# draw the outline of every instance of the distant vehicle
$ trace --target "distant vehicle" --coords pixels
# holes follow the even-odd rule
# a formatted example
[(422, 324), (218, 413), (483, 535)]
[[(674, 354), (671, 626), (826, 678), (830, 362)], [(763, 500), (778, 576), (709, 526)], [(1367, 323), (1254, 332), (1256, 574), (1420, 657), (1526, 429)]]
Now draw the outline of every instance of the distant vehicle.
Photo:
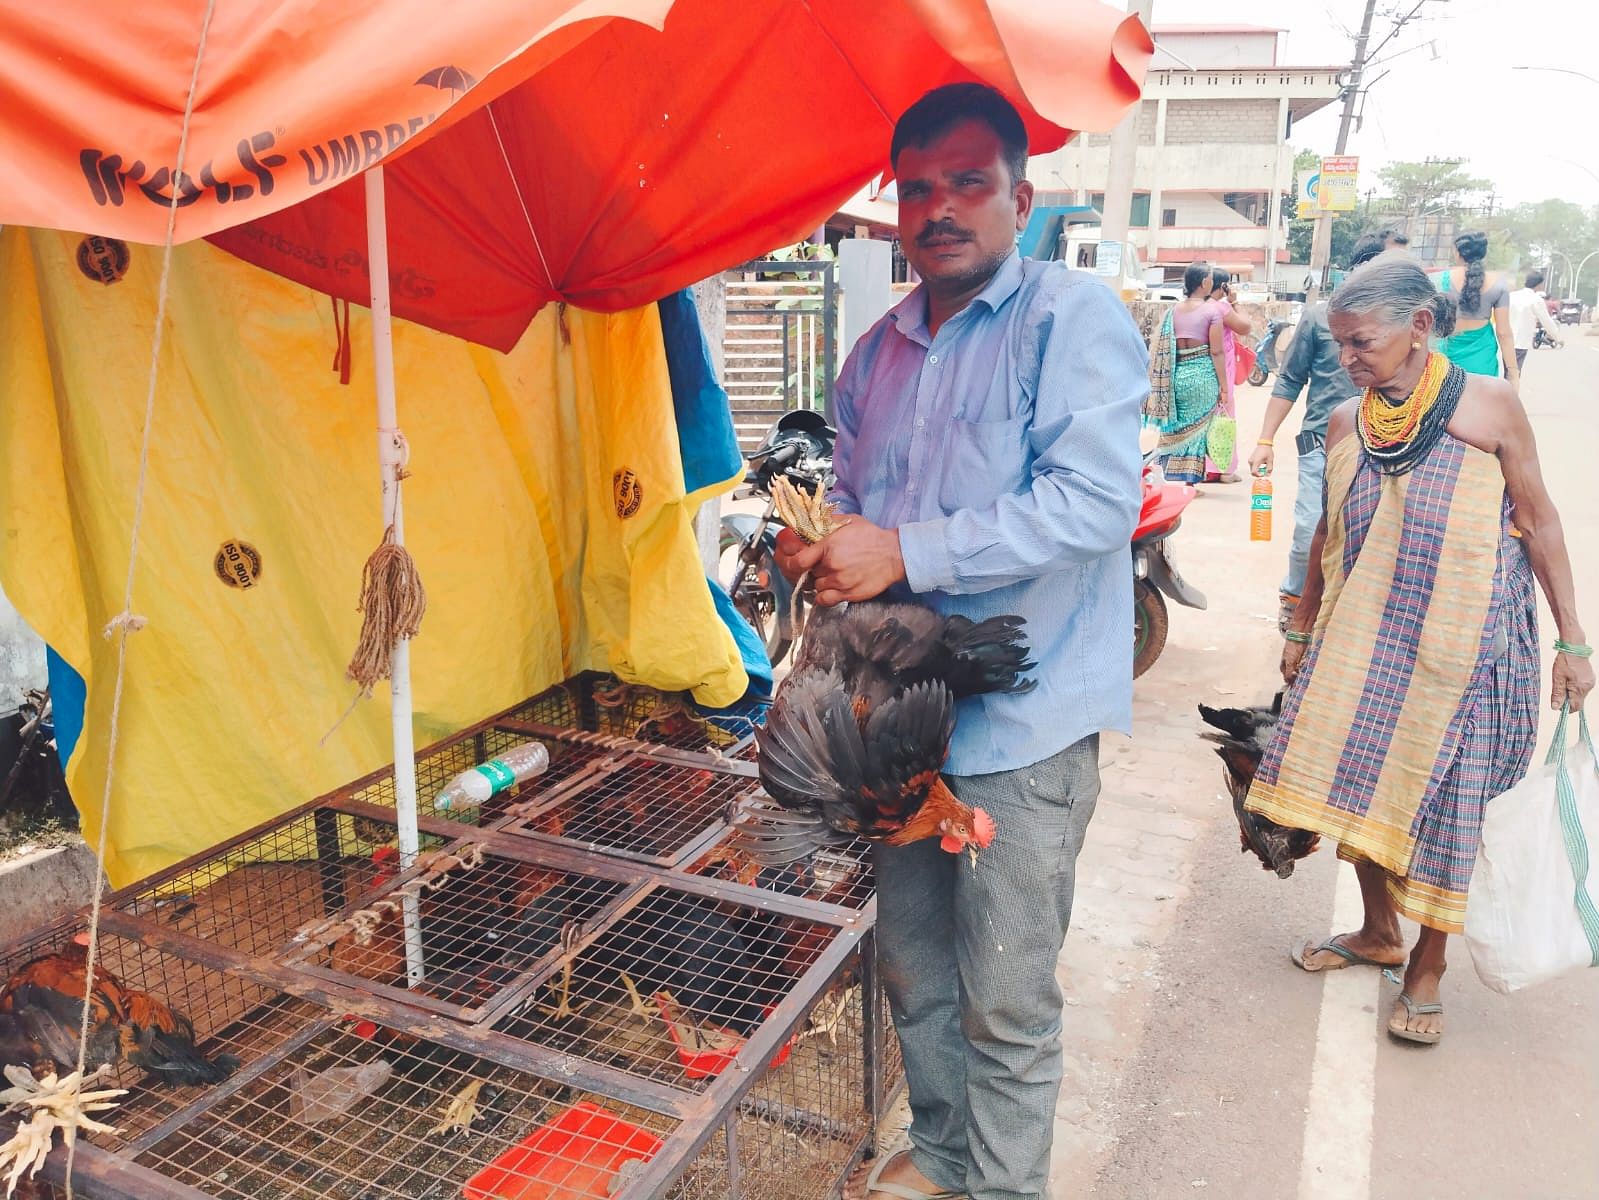
[(1569, 298), (1561, 302), (1558, 319), (1561, 324), (1580, 324), (1583, 306), (1581, 301), (1575, 298)]
[(1088, 206), (1034, 206), (1026, 228), (1018, 236), (1018, 248), (1024, 256), (1046, 261), (1064, 261), (1069, 266), (1092, 273), (1127, 300), (1144, 298), (1143, 267), (1136, 248), (1130, 241), (1103, 241), (1100, 211)]

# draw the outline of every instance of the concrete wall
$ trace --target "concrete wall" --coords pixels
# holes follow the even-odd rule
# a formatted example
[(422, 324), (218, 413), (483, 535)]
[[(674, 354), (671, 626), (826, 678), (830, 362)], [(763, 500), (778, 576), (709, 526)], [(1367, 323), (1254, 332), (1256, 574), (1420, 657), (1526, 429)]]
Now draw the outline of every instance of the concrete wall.
[(14, 945), (30, 932), (53, 922), (90, 903), (96, 870), (95, 855), (80, 839), (64, 846), (30, 851), (0, 863), (0, 945)]
[[(1292, 153), (1279, 154), (1277, 144), (1255, 144), (1234, 142), (1179, 144), (1168, 143), (1165, 147), (1140, 146), (1135, 153), (1135, 191), (1149, 191), (1158, 176), (1162, 190), (1247, 191), (1292, 190)], [(1079, 189), (1079, 194), (1103, 190), (1108, 176), (1108, 148), (1073, 143), (1059, 151), (1035, 158), (1028, 173), (1040, 187)]]
[[(1225, 204), (1221, 194), (1205, 192), (1166, 192), (1162, 198), (1163, 209), (1174, 209), (1176, 213), (1175, 228), (1165, 227), (1160, 239), (1163, 245), (1200, 244), (1262, 245), (1265, 229)], [(1246, 231), (1252, 236), (1247, 240), (1226, 242), (1210, 240), (1217, 226), (1229, 231), (1234, 229)], [(1181, 238), (1186, 228), (1202, 241), (1184, 243)]]
[[(1221, 30), (1212, 32), (1184, 32), (1158, 31), (1155, 35), (1157, 50), (1155, 65), (1161, 69), (1189, 65), (1198, 69), (1271, 66), (1276, 64), (1278, 35), (1274, 30), (1251, 31)], [(1158, 54), (1159, 49), (1169, 49), (1173, 55)]]
[(1203, 144), (1239, 144), (1275, 146), (1278, 139), (1278, 100), (1270, 98), (1171, 100), (1167, 105), (1165, 138), (1168, 146)]
[[(1145, 100), (1140, 103), (1136, 128), (1137, 144), (1141, 146), (1155, 146), (1158, 102), (1154, 100)], [(1081, 140), (1083, 144), (1098, 148), (1108, 148), (1110, 141), (1110, 133), (1083, 133)]]

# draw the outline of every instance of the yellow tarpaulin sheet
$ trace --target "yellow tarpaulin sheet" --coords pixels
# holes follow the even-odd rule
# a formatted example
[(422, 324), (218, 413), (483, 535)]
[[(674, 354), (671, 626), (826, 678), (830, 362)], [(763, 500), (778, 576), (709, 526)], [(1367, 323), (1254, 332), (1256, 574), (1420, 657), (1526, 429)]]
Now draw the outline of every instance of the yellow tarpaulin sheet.
[[(320, 746), (353, 695), (342, 674), (357, 640), (360, 567), (382, 536), (368, 313), (351, 309), (352, 383), (330, 370), (339, 324), (328, 299), (196, 242), (174, 251), (133, 604), (149, 625), (130, 638), (111, 805), (107, 870), (117, 885), (145, 875), (392, 760), (387, 691), (364, 703)], [(684, 485), (656, 307), (605, 316), (547, 307), (509, 355), (399, 322), (394, 336), (400, 419), (412, 456), (404, 491), (406, 538), (428, 591), (429, 608), (411, 657), (419, 745), (590, 666), (723, 705), (742, 695), (747, 678), (705, 586)], [(96, 837), (107, 759), (116, 646), (101, 631), (122, 608), (160, 264), (159, 250), (16, 227), (0, 231), (0, 585), (29, 623), (87, 680), (85, 728), (67, 774), (91, 841)]]

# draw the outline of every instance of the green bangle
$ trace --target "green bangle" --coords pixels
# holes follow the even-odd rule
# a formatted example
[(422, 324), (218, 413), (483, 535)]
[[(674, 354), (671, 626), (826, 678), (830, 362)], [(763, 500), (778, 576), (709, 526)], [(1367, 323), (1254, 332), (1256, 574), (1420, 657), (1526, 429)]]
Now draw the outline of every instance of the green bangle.
[(1307, 645), (1311, 643), (1312, 639), (1310, 634), (1289, 630), (1284, 632), (1284, 638), (1289, 642), (1297, 644)]
[(1594, 652), (1592, 647), (1588, 645), (1567, 643), (1557, 639), (1553, 645), (1557, 653), (1565, 654), (1580, 658), (1587, 659), (1592, 657)]

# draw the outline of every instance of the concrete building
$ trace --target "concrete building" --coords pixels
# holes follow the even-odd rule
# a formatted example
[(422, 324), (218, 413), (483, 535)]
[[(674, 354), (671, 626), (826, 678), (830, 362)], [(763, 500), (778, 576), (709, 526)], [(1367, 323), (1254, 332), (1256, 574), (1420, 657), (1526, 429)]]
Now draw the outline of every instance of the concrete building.
[[(1245, 279), (1270, 282), (1288, 262), (1284, 193), (1293, 194), (1293, 153), (1288, 144), (1296, 123), (1340, 97), (1344, 66), (1300, 67), (1280, 64), (1281, 29), (1231, 24), (1227, 26), (1155, 26), (1156, 51), (1137, 118), (1137, 151), (1130, 235), (1152, 279), (1177, 277), (1190, 262), (1203, 260), (1233, 271)], [(1060, 151), (1033, 159), (1029, 172), (1037, 188), (1057, 201), (1102, 205), (1109, 166), (1109, 133), (1080, 135)]]

